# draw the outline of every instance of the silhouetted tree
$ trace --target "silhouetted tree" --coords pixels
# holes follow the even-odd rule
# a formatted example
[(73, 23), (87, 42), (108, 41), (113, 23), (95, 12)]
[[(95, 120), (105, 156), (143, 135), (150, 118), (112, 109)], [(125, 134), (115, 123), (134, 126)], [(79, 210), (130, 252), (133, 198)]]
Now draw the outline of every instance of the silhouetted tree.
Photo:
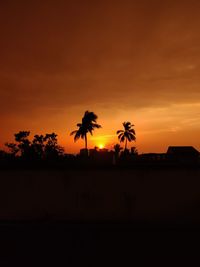
[(46, 134), (44, 138), (45, 143), (44, 154), (45, 152), (45, 157), (48, 158), (52, 158), (50, 159), (57, 158), (59, 156), (61, 156), (63, 154), (64, 150), (61, 146), (58, 145), (57, 140), (58, 142), (57, 137), (58, 136), (54, 133), (50, 133), (52, 134)]
[(100, 125), (96, 123), (98, 116), (93, 112), (86, 111), (83, 118), (82, 119), (82, 123), (79, 123), (77, 124), (78, 130), (73, 131), (70, 135), (74, 135), (74, 139), (75, 143), (79, 138), (81, 138), (85, 140), (85, 149), (87, 149), (87, 135), (88, 131), (92, 136), (95, 128), (101, 128), (101, 125)]
[(114, 151), (115, 163), (117, 162), (119, 158), (120, 152), (122, 150), (122, 146), (121, 148), (120, 144), (115, 144), (113, 148), (114, 148)]
[(17, 144), (13, 143), (5, 143), (5, 145), (8, 149), (11, 155), (15, 157), (16, 157), (17, 153), (19, 152), (19, 148), (18, 148)]
[(20, 142), (18, 143), (22, 142), (26, 142), (28, 137), (29, 137), (30, 133), (30, 131), (19, 131), (21, 132), (17, 133), (14, 135), (15, 137), (16, 142)]
[(116, 144), (115, 146), (114, 144), (114, 149), (115, 153), (119, 155), (119, 154), (122, 149), (123, 148), (119, 145), (121, 144)]
[(15, 135), (15, 141), (18, 143), (17, 146), (20, 152), (22, 157), (27, 157), (30, 153), (31, 142), (30, 142), (28, 138), (30, 134), (30, 131), (20, 131), (20, 132), (15, 134), (14, 137)]
[(137, 151), (136, 147), (131, 147), (131, 154), (134, 155), (138, 155), (138, 151)]
[(135, 126), (133, 125), (129, 122), (125, 122), (123, 123), (124, 129), (125, 130), (119, 130), (117, 131), (118, 139), (121, 141), (119, 142), (124, 142), (125, 140), (125, 147), (124, 151), (128, 150), (127, 149), (127, 142), (130, 141), (128, 142), (135, 141), (136, 139), (135, 134), (135, 130), (131, 127)]
[(37, 158), (42, 159), (44, 156), (44, 150), (45, 146), (44, 141), (45, 143), (45, 137), (42, 135), (35, 135), (33, 140), (32, 142), (32, 146), (34, 153)]
[(54, 133), (44, 135), (46, 136), (40, 135), (35, 135), (32, 141), (32, 143), (28, 138), (31, 132), (24, 131), (20, 131), (20, 132), (14, 135), (16, 143), (7, 143), (5, 144), (8, 148), (11, 154), (15, 157), (18, 152), (20, 152), (21, 157), (24, 159), (32, 160), (51, 159), (49, 158), (54, 159), (64, 154), (64, 149), (60, 146), (58, 144), (57, 139), (57, 135)]

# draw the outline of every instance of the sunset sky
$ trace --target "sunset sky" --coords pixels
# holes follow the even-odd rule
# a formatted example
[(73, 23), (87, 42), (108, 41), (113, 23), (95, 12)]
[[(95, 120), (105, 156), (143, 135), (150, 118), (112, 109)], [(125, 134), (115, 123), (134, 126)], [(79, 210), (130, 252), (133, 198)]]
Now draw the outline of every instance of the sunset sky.
[(32, 135), (56, 132), (59, 138), (59, 143), (64, 146), (67, 152), (77, 152), (85, 143), (81, 140), (74, 144), (73, 137), (69, 136), (70, 132), (76, 129), (76, 124), (80, 122), (85, 110), (94, 111), (98, 116), (98, 123), (102, 125), (102, 129), (96, 130), (93, 137), (88, 139), (90, 147), (102, 144), (110, 148), (117, 142), (116, 131), (122, 128), (122, 122), (131, 121), (135, 126), (137, 141), (131, 145), (137, 147), (140, 153), (149, 152), (165, 152), (169, 145), (192, 145), (200, 150), (200, 14), (200, 0), (194, 0), (98, 0), (73, 0), (69, 1), (49, 0), (9, 1), (1, 0), (0, 5), (0, 105), (0, 140), (1, 148), (6, 141), (13, 141), (13, 134), (21, 130), (30, 130)]

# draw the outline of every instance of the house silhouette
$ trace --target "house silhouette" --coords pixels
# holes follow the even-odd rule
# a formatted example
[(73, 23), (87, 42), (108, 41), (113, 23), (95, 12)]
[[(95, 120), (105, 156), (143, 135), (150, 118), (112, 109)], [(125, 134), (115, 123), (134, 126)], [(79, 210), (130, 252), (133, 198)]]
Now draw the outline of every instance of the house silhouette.
[(200, 153), (198, 150), (191, 146), (169, 146), (167, 152), (168, 159), (169, 159), (177, 163), (184, 164), (197, 164), (199, 161), (200, 157)]

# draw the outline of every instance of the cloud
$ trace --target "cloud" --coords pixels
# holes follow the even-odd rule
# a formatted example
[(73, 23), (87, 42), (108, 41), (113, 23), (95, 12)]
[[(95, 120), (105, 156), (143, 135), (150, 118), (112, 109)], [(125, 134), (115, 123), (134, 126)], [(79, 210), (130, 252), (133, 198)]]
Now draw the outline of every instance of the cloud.
[[(74, 110), (80, 114), (81, 110), (90, 109), (97, 110), (105, 120), (105, 124), (110, 124), (106, 120), (127, 110), (130, 114), (141, 114), (143, 109), (151, 110), (189, 103), (190, 107), (181, 119), (187, 119), (192, 128), (196, 121), (189, 121), (194, 115), (195, 103), (199, 103), (200, 95), (199, 87), (200, 83), (199, 73), (200, 69), (200, 47), (199, 28), (200, 24), (199, 13), (200, 2), (196, 0), (170, 1), (147, 0), (137, 1), (79, 1), (16, 1), (0, 1), (0, 31), (1, 35), (0, 54), (0, 119), (11, 132), (13, 123), (27, 126), (34, 122), (42, 125), (51, 119), (54, 123), (60, 117), (66, 116), (69, 123), (77, 118)], [(54, 126), (60, 128), (60, 121)], [(167, 117), (167, 112), (162, 116)], [(159, 117), (162, 123), (163, 118)]]

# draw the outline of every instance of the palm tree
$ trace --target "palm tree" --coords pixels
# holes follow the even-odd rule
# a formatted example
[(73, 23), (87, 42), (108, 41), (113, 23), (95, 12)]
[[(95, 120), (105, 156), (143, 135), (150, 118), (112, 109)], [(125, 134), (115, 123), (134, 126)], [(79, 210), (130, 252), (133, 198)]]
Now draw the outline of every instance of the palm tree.
[(118, 139), (121, 141), (119, 142), (124, 142), (125, 140), (125, 147), (124, 151), (128, 150), (127, 149), (127, 142), (130, 141), (128, 142), (134, 141), (136, 140), (135, 131), (132, 127), (135, 126), (130, 123), (132, 122), (125, 122), (123, 123), (124, 129), (125, 130), (119, 130), (117, 131)]
[(92, 112), (86, 111), (82, 119), (82, 123), (79, 123), (77, 124), (78, 130), (73, 131), (70, 135), (74, 135), (74, 139), (75, 143), (79, 138), (81, 138), (85, 140), (85, 149), (87, 149), (87, 135), (88, 131), (92, 136), (95, 128), (101, 128), (101, 125), (97, 124), (96, 121), (98, 117), (94, 112)]
[(120, 144), (115, 144), (113, 148), (114, 148), (114, 150), (116, 157), (118, 157), (121, 150), (122, 150), (122, 146), (121, 148)]
[(115, 144), (113, 148), (114, 148), (114, 163), (116, 164), (117, 163), (119, 158), (120, 152), (122, 150), (122, 146), (121, 148), (120, 144)]

